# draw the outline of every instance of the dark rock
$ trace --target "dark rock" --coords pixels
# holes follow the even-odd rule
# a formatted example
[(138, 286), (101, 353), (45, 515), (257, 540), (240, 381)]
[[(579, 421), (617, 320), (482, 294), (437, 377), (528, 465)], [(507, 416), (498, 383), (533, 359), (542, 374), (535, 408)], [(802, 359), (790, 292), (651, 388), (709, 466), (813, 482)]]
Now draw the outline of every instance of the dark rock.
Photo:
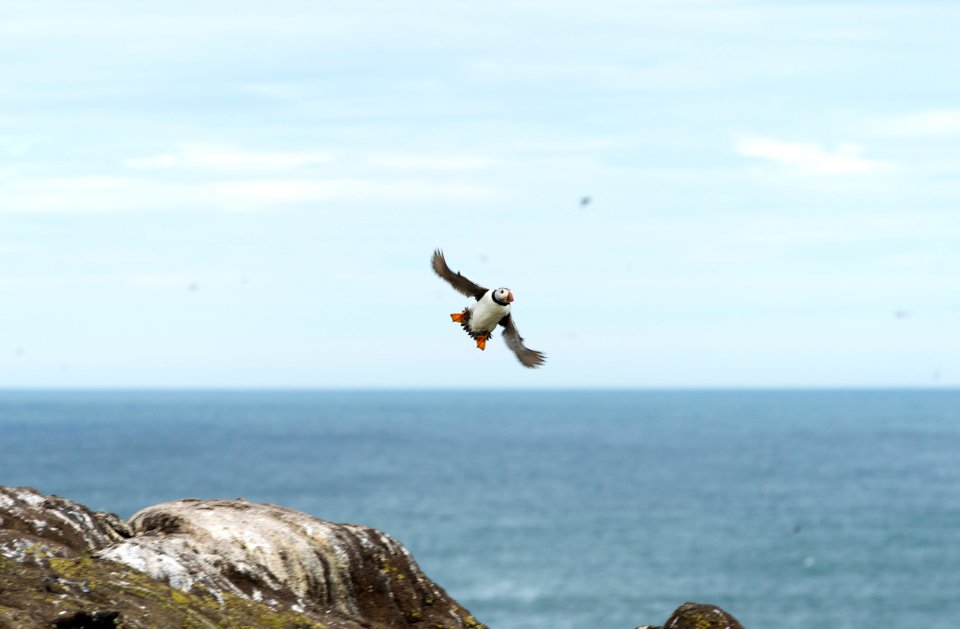
[(53, 626), (57, 629), (110, 629), (118, 626), (117, 623), (120, 613), (115, 611), (98, 611), (91, 613), (84, 611), (80, 611), (68, 617), (59, 618), (53, 622)]
[(686, 602), (675, 611), (661, 629), (744, 629), (738, 620), (727, 612), (713, 605), (690, 602)]
[[(325, 629), (357, 629), (359, 624), (343, 625), (325, 624), (304, 615), (275, 610), (267, 606), (226, 595), (217, 598), (206, 592), (182, 592), (127, 566), (104, 560), (95, 560), (89, 557), (48, 557), (19, 563), (0, 554), (0, 629), (16, 629), (65, 626), (89, 626), (83, 623), (108, 622), (112, 613), (117, 625), (127, 628), (150, 629), (161, 627), (227, 628), (274, 627)], [(63, 591), (54, 594), (46, 591), (45, 584), (55, 580)], [(82, 582), (88, 584), (89, 593), (83, 593), (79, 586)]]
[(129, 528), (116, 515), (95, 512), (78, 503), (55, 496), (47, 496), (30, 487), (0, 487), (0, 554), (23, 562), (39, 553), (61, 557), (71, 557), (82, 553), (100, 550), (129, 536)]

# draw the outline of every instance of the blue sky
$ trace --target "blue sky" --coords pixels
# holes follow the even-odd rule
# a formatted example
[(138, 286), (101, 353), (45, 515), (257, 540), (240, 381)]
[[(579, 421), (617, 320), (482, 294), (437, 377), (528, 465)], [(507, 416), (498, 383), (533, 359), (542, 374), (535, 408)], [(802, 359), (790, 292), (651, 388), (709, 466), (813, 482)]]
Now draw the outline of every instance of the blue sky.
[[(955, 81), (960, 8), (948, 2), (498, 2), (233, 2), (6, 2), (0, 9), (0, 387), (605, 387), (958, 386), (960, 376), (960, 84)], [(509, 287), (516, 293), (515, 318), (529, 345), (549, 354), (545, 368), (523, 370), (498, 339), (481, 354), (446, 315), (466, 305), (427, 266), (434, 247), (444, 248), (451, 266), (484, 285)]]

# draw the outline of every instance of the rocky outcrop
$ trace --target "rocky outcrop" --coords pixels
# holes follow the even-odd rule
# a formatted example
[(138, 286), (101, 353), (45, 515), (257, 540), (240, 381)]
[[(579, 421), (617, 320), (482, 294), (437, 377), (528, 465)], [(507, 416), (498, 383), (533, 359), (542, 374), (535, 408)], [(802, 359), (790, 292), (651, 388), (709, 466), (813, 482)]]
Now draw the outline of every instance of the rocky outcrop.
[(744, 629), (738, 620), (727, 612), (714, 605), (686, 602), (676, 610), (662, 627), (639, 627), (636, 629)]
[[(70, 500), (41, 494), (32, 488), (0, 486), (0, 628), (55, 627), (60, 629), (108, 627), (149, 628), (161, 627), (230, 628), (269, 627), (298, 629), (486, 629), (421, 571), (408, 551), (388, 535), (366, 526), (331, 523), (284, 507), (233, 500), (183, 500), (157, 505), (137, 512), (128, 524), (113, 514), (95, 512)], [(736, 619), (715, 606), (684, 603), (660, 629), (743, 629)]]
[(136, 513), (129, 525), (113, 515), (94, 512), (77, 503), (28, 488), (0, 487), (0, 627), (325, 627), (331, 629), (439, 628), (480, 629), (484, 626), (422, 573), (410, 554), (390, 536), (369, 527), (331, 523), (283, 507), (226, 500), (186, 500), (158, 505)]
[(134, 537), (116, 544), (99, 553), (100, 557), (126, 564), (187, 592), (198, 586), (213, 592), (224, 593), (316, 617), (338, 618), (387, 627), (480, 627), (479, 623), (422, 573), (409, 552), (386, 534), (365, 526), (331, 523), (284, 507), (233, 500), (180, 500), (144, 509), (131, 518)]
[(80, 553), (97, 551), (132, 535), (128, 526), (114, 514), (95, 512), (78, 503), (58, 497), (44, 495), (32, 488), (0, 486), (0, 555), (23, 562), (37, 552), (56, 557), (72, 557)]

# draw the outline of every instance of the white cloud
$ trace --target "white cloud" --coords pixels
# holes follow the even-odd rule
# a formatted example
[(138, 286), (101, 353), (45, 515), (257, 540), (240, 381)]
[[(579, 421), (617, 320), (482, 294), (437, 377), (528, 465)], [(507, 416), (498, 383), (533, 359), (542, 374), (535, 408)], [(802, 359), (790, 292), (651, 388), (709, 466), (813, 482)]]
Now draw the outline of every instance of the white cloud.
[(336, 159), (334, 154), (328, 152), (310, 151), (296, 152), (254, 151), (212, 146), (188, 146), (176, 152), (168, 152), (157, 155), (131, 158), (123, 161), (127, 167), (140, 170), (167, 169), (175, 167), (254, 171), (291, 169), (304, 166), (333, 163)]
[(19, 244), (0, 243), (0, 255), (19, 254), (35, 252), (35, 248), (31, 246)]
[(267, 152), (243, 151), (220, 149), (201, 149), (199, 150), (189, 150), (185, 153), (184, 160), (190, 166), (203, 166), (213, 168), (260, 169), (288, 169), (308, 165), (332, 163), (335, 159), (332, 153), (318, 152)]
[(861, 157), (862, 148), (854, 144), (846, 143), (838, 145), (832, 152), (815, 143), (809, 142), (788, 142), (772, 138), (758, 137), (748, 137), (738, 140), (735, 150), (738, 155), (762, 159), (786, 166), (808, 174), (827, 175), (872, 173), (892, 168), (892, 163), (878, 160), (872, 160)]
[(463, 180), (350, 178), (309, 179), (303, 178), (216, 180), (202, 180), (194, 182), (175, 182), (139, 177), (71, 177), (67, 178), (37, 178), (5, 182), (0, 179), (0, 213), (73, 213), (151, 211), (249, 211), (268, 210), (280, 205), (299, 203), (341, 202), (346, 203), (432, 201), (466, 201), (488, 199), (495, 195), (495, 189), (485, 185)]
[(205, 200), (197, 198), (198, 191), (193, 186), (163, 182), (137, 177), (97, 176), (34, 178), (0, 181), (0, 213), (112, 212), (138, 210), (154, 210), (194, 205)]
[(92, 286), (122, 286), (136, 289), (151, 290), (175, 290), (194, 291), (209, 288), (235, 287), (250, 279), (248, 274), (230, 271), (161, 272), (141, 271), (125, 271), (121, 272), (87, 273), (27, 274), (0, 274), (0, 289), (7, 289), (87, 285)]
[(878, 117), (868, 122), (865, 127), (871, 132), (880, 135), (902, 137), (951, 135), (960, 134), (960, 110), (929, 110), (894, 116)]
[(908, 251), (884, 256), (880, 261), (886, 266), (896, 270), (911, 272), (928, 270), (935, 271), (948, 272), (952, 269), (960, 269), (960, 255), (947, 251), (925, 251)]
[[(178, 168), (249, 172), (290, 170), (307, 166), (332, 164), (338, 161), (338, 155), (333, 152), (313, 151), (290, 152), (245, 150), (233, 148), (202, 145), (190, 145), (177, 150), (151, 155), (125, 159), (123, 163), (126, 167), (136, 170), (158, 170)], [(370, 166), (394, 170), (447, 172), (480, 170), (496, 165), (496, 160), (481, 155), (467, 154), (433, 154), (376, 151), (355, 156)]]
[(230, 287), (239, 285), (242, 281), (240, 273), (216, 271), (203, 271), (190, 273), (150, 272), (142, 272), (118, 274), (110, 277), (111, 280), (118, 281), (136, 288), (149, 289), (168, 289), (198, 290), (211, 287)]
[(372, 201), (467, 200), (490, 198), (494, 193), (490, 187), (470, 183), (409, 180), (337, 179), (323, 180), (289, 179), (285, 180), (256, 180), (223, 182), (215, 185), (214, 189), (218, 197), (231, 209), (242, 209), (280, 204), (333, 201), (351, 201), (355, 202)]
[(400, 170), (443, 171), (468, 171), (486, 169), (497, 163), (492, 159), (474, 155), (450, 155), (428, 156), (417, 154), (393, 153), (375, 153), (368, 156), (367, 160), (370, 165), (391, 169)]
[[(843, 244), (860, 245), (870, 242), (886, 246), (890, 243), (916, 241), (935, 243), (941, 240), (949, 241), (960, 237), (960, 218), (932, 209), (914, 209), (908, 221), (901, 212), (870, 212), (867, 216), (854, 213), (835, 213), (827, 214), (811, 211), (804, 215), (790, 215), (758, 216), (737, 223), (734, 230), (725, 233), (731, 237), (730, 246), (736, 249), (744, 246), (769, 248), (788, 247), (802, 247)], [(718, 236), (711, 235), (710, 242), (718, 242)]]
[(177, 157), (169, 153), (160, 154), (158, 155), (126, 159), (123, 164), (130, 168), (138, 170), (164, 169), (173, 167), (177, 162)]
[(497, 83), (571, 83), (605, 89), (629, 91), (654, 87), (679, 89), (716, 85), (721, 79), (700, 67), (692, 67), (679, 62), (668, 64), (646, 65), (601, 62), (587, 63), (568, 60), (559, 63), (553, 59), (542, 61), (520, 61), (511, 59), (473, 61), (464, 65), (468, 75), (478, 80)]

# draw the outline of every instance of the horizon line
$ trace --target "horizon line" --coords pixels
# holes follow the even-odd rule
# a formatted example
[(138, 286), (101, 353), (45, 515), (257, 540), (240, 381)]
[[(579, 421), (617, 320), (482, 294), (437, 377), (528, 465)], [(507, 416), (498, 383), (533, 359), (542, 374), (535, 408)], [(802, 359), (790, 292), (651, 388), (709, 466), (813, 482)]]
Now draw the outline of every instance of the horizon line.
[(416, 393), (474, 393), (484, 391), (534, 393), (583, 392), (750, 392), (942, 392), (960, 392), (960, 385), (949, 384), (939, 385), (868, 385), (700, 385), (576, 387), (416, 387), (378, 386), (344, 386), (332, 387), (310, 386), (167, 386), (163, 385), (133, 386), (116, 385), (106, 386), (34, 386), (0, 387), (0, 395), (7, 393), (98, 393), (154, 393), (173, 392), (192, 393), (361, 393), (365, 392)]

